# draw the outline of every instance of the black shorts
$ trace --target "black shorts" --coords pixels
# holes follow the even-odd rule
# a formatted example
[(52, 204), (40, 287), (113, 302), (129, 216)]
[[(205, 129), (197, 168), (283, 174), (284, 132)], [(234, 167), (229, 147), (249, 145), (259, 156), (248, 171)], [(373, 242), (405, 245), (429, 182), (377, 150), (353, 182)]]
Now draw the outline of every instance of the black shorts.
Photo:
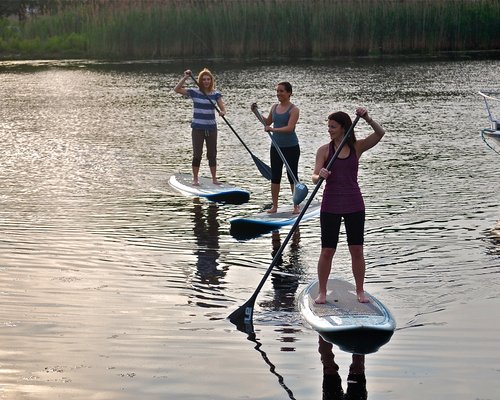
[(365, 210), (346, 214), (336, 214), (325, 212), (320, 212), (321, 238), (322, 248), (332, 248), (336, 249), (338, 242), (341, 223), (343, 218), (346, 231), (348, 245), (363, 245), (364, 241)]
[[(281, 183), (282, 173), (284, 163), (275, 147), (272, 144), (270, 151), (271, 173), (272, 173), (271, 182), (277, 184)], [(298, 181), (298, 166), (300, 155), (300, 149), (299, 145), (289, 147), (279, 147), (282, 153), (289, 166)], [(290, 174), (287, 168), (287, 175), (289, 183), (293, 186), (294, 180)]]

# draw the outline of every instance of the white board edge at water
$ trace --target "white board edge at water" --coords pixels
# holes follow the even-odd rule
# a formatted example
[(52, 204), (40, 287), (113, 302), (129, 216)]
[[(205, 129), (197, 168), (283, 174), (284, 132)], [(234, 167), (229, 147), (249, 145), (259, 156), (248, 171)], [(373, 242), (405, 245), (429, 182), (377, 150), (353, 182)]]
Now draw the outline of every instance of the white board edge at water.
[[(279, 206), (276, 213), (261, 212), (243, 217), (236, 217), (229, 220), (232, 229), (245, 230), (271, 229), (278, 229), (282, 227), (293, 225), (301, 213), (293, 214), (293, 208), (292, 204)], [(321, 202), (317, 201), (312, 201), (302, 217), (301, 221), (306, 221), (318, 217), (320, 213)], [(304, 202), (300, 205), (303, 206)]]
[(366, 296), (370, 299), (370, 303), (359, 303), (357, 297), (354, 285), (341, 279), (329, 278), (327, 289), (327, 304), (316, 304), (314, 300), (318, 293), (318, 283), (317, 279), (309, 283), (298, 296), (298, 308), (305, 322), (325, 339), (338, 345), (341, 349), (356, 353), (370, 353), (378, 350), (381, 346), (389, 341), (396, 327), (395, 320), (387, 307), (372, 295), (365, 291)]
[(192, 182), (192, 175), (185, 173), (178, 173), (171, 176), (169, 180), (169, 185), (185, 196), (206, 198), (208, 200), (216, 202), (222, 202), (238, 204), (244, 203), (248, 201), (250, 197), (250, 193), (247, 191), (238, 187), (230, 185), (226, 183), (214, 184), (211, 179), (204, 177), (199, 177), (199, 185), (194, 185)]

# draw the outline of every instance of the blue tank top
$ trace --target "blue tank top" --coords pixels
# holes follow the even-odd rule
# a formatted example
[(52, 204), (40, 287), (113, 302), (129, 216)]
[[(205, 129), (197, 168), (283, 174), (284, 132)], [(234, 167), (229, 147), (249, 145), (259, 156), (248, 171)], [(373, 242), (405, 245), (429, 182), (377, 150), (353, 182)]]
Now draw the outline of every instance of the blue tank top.
[[(295, 129), (293, 132), (289, 132), (285, 133), (281, 132), (273, 132), (273, 138), (274, 142), (280, 147), (291, 147), (295, 146), (299, 144), (298, 138)], [(290, 118), (290, 111), (295, 106), (291, 105), (286, 112), (281, 114), (276, 112), (277, 106), (273, 107), (272, 113), (273, 123), (273, 128), (279, 128), (287, 126)]]
[[(323, 193), (321, 208), (321, 212), (326, 212), (338, 214), (346, 214), (365, 210), (365, 206), (361, 192), (358, 183), (358, 169), (359, 163), (354, 149), (350, 147), (350, 153), (348, 157), (343, 159), (337, 158), (333, 164), (332, 172), (326, 180), (326, 184)], [(329, 152), (325, 168), (334, 153), (333, 142), (331, 142), (329, 148)]]

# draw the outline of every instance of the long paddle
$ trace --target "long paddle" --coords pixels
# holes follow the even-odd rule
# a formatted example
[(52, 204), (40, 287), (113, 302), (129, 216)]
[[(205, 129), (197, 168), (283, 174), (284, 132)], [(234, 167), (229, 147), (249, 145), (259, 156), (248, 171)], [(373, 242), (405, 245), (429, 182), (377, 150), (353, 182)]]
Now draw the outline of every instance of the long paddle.
[[(221, 116), (224, 121), (240, 141), (245, 148), (250, 154), (254, 162), (262, 176), (268, 180), (272, 179), (271, 178), (271, 168), (254, 155), (251, 151), (224, 116)], [(202, 87), (201, 87), (199, 83), (191, 73), (190, 76), (199, 88), (200, 90), (210, 102), (216, 111), (220, 113), (220, 111), (216, 104), (212, 100), (204, 91)]]
[[(295, 231), (312, 200), (318, 191), (324, 180), (324, 178), (320, 177), (313, 191), (302, 209), (295, 222), (282, 244), (275, 254), (271, 263), (252, 296), (241, 306), (228, 316), (228, 319), (241, 330), (253, 330), (253, 312), (256, 299), (265, 282), (273, 269), (280, 259), (285, 247)], [(332, 166), (360, 118), (359, 114), (355, 119), (351, 126), (345, 134), (343, 139), (340, 145), (328, 163), (326, 167), (330, 171)]]
[[(273, 145), (284, 164), (289, 174), (291, 175), (294, 182), (293, 203), (298, 206), (306, 198), (308, 193), (308, 189), (306, 185), (298, 181), (297, 178), (291, 169), (281, 150), (274, 140), (273, 135), (269, 132), (267, 132), (270, 138)], [(253, 103), (251, 107), (252, 111), (263, 125), (265, 128), (266, 124), (262, 115), (258, 109), (257, 104)]]

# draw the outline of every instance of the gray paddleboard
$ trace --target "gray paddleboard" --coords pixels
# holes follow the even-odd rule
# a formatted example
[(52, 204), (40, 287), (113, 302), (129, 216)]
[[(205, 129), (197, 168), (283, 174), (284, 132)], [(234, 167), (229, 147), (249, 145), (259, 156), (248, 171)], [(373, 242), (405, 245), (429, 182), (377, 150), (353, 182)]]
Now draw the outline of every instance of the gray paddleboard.
[(329, 278), (327, 288), (327, 304), (316, 304), (314, 300), (318, 293), (318, 281), (315, 280), (305, 287), (298, 297), (298, 306), (304, 320), (325, 339), (338, 345), (344, 350), (357, 353), (368, 353), (376, 351), (381, 346), (389, 341), (396, 327), (395, 320), (386, 306), (373, 296), (365, 292), (370, 299), (370, 303), (360, 303), (357, 299), (355, 287), (350, 283), (341, 279)]

